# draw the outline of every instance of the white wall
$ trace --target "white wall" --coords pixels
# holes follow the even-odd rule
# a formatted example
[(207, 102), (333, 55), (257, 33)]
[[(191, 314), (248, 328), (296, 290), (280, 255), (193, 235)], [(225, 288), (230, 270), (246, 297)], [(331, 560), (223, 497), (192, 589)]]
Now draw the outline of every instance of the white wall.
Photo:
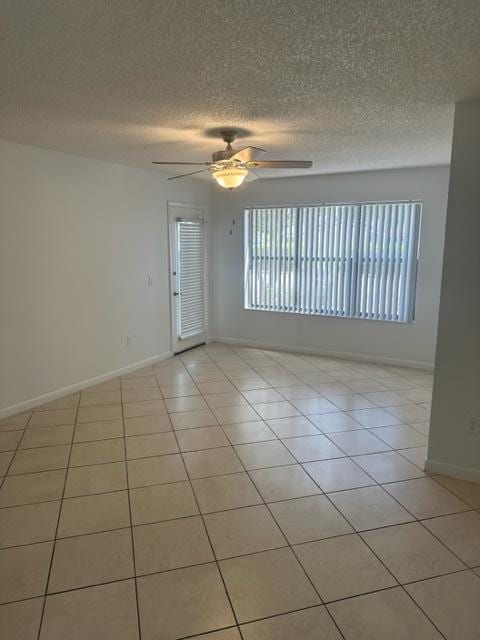
[[(480, 223), (480, 102), (460, 104), (456, 106), (445, 245), (435, 376), (427, 466), (429, 470), (480, 482)], [(467, 426), (470, 418), (477, 419), (476, 433), (469, 433)]]
[[(167, 199), (210, 206), (211, 194), (209, 183), (190, 179), (168, 182), (163, 174), (0, 141), (0, 411), (5, 415), (16, 404), (170, 351), (170, 323), (168, 267)], [(126, 334), (133, 336), (133, 346), (126, 347)], [(153, 287), (146, 286), (149, 273), (153, 276)]]
[[(390, 358), (398, 361), (432, 365), (434, 357), (440, 286), (449, 169), (445, 166), (413, 169), (367, 172), (257, 181), (231, 192), (215, 188), (213, 194), (214, 226), (213, 235), (214, 257), (214, 330), (216, 338), (228, 338), (294, 348), (317, 349), (323, 351), (357, 355), (380, 359)], [(411, 325), (399, 325), (372, 321), (314, 317), (247, 310), (243, 310), (243, 209), (249, 205), (316, 204), (323, 202), (337, 202), (418, 199), (424, 203), (416, 305), (416, 322)]]

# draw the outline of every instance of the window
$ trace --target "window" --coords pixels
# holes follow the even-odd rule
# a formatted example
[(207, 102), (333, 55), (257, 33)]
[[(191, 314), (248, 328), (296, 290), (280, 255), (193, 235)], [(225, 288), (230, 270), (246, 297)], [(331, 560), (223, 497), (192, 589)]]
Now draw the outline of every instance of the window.
[(420, 221), (422, 204), (418, 202), (347, 204), (270, 208), (249, 208), (245, 212), (245, 308), (252, 309), (305, 314), (370, 319), (407, 323), (413, 321)]

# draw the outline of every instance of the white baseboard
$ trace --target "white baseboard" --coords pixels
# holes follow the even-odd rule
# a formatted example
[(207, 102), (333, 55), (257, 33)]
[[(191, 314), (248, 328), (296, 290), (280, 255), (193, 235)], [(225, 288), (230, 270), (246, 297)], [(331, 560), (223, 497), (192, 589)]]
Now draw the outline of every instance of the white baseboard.
[(0, 419), (31, 409), (46, 403), (76, 392), (86, 388), (132, 372), (160, 361), (172, 357), (173, 353), (171, 351), (156, 355), (144, 360), (136, 362), (118, 369), (109, 371), (99, 375), (55, 390), (16, 404), (8, 406), (0, 410)]
[(435, 473), (456, 478), (467, 481), (480, 483), (480, 469), (477, 468), (465, 467), (437, 461), (427, 458), (425, 462), (424, 470), (431, 473)]
[(401, 366), (433, 371), (434, 366), (431, 362), (414, 361), (396, 358), (375, 356), (341, 351), (332, 351), (310, 347), (304, 347), (243, 339), (226, 337), (215, 337), (212, 341), (233, 345), (251, 347), (262, 349), (272, 349), (280, 351), (309, 354), (349, 360), (394, 366)]

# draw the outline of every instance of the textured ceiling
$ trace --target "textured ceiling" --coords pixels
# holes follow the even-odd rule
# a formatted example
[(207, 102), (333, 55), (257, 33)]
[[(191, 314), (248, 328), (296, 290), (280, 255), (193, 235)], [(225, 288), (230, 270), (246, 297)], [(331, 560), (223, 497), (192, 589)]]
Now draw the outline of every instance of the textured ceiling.
[(2, 0), (0, 9), (0, 138), (152, 169), (151, 160), (204, 160), (223, 145), (206, 133), (209, 129), (226, 125), (239, 127), (251, 133), (238, 142), (265, 147), (270, 158), (313, 159), (316, 173), (448, 163), (454, 102), (480, 96), (480, 0), (108, 0)]

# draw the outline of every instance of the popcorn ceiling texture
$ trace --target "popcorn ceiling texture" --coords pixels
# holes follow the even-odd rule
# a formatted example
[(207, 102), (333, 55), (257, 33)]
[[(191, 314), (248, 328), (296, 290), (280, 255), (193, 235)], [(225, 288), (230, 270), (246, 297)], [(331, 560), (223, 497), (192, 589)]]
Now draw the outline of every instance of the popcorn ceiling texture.
[[(453, 102), (480, 97), (480, 2), (476, 0), (118, 0), (41, 0), (3, 0), (0, 7), (0, 138), (147, 168), (153, 159), (204, 160), (223, 145), (205, 133), (210, 127), (237, 126), (251, 132), (240, 143), (264, 146), (271, 158), (313, 159), (315, 173), (449, 163)], [(281, 171), (261, 174), (283, 176), (296, 173)]]

